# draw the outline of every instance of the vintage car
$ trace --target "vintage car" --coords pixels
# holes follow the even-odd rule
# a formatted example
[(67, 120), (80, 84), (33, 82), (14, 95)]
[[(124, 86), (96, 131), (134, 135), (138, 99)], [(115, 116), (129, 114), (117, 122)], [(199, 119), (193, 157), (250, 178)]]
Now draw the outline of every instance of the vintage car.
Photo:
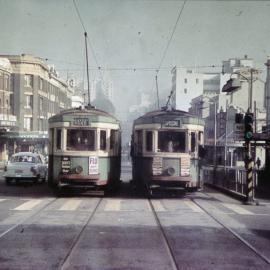
[(40, 181), (45, 182), (47, 177), (48, 170), (48, 166), (44, 158), (41, 154), (29, 152), (21, 152), (13, 155), (6, 165), (4, 169), (4, 175), (7, 185), (9, 185), (13, 179), (18, 183), (19, 181), (26, 180), (30, 180), (36, 183)]

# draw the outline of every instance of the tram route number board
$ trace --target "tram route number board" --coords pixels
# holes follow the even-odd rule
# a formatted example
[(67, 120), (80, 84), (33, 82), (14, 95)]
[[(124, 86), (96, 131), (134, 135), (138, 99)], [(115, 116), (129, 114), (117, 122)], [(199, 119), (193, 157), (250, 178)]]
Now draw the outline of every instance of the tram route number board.
[(62, 157), (61, 163), (62, 173), (65, 174), (69, 173), (71, 168), (71, 162), (70, 157)]
[(90, 156), (92, 157), (89, 157), (89, 175), (96, 174), (98, 174), (98, 158), (94, 156)]

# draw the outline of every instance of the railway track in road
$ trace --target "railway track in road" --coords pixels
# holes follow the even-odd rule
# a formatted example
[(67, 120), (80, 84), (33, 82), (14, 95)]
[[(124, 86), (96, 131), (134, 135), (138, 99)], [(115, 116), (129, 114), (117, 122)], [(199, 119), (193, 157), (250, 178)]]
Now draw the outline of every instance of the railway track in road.
[(259, 257), (268, 264), (270, 264), (270, 259), (265, 256), (251, 244), (242, 237), (242, 236), (222, 222), (208, 211), (206, 208), (199, 204), (196, 200), (192, 199), (189, 199), (200, 208), (204, 212), (209, 216), (216, 222), (229, 232), (235, 236), (239, 241), (251, 250)]
[(176, 259), (171, 246), (170, 245), (169, 241), (163, 228), (161, 223), (154, 206), (151, 200), (152, 199), (148, 199), (149, 204), (152, 211), (157, 224), (161, 232), (164, 242), (166, 248), (172, 264), (173, 268), (173, 270), (179, 270), (180, 268), (178, 267)]
[(23, 219), (19, 222), (18, 222), (2, 233), (0, 235), (0, 240), (6, 235), (14, 230), (25, 223), (33, 218), (39, 214), (49, 206), (53, 204), (57, 199), (58, 198), (56, 198), (49, 202), (45, 205), (32, 213)]
[(76, 246), (79, 242), (83, 233), (94, 216), (97, 210), (103, 199), (104, 198), (99, 198), (99, 199), (94, 208), (92, 212), (88, 218), (84, 225), (73, 242), (69, 248), (68, 252), (67, 253), (63, 260), (59, 263), (57, 268), (60, 269), (64, 269), (65, 265), (65, 264), (72, 253), (74, 249), (75, 251)]

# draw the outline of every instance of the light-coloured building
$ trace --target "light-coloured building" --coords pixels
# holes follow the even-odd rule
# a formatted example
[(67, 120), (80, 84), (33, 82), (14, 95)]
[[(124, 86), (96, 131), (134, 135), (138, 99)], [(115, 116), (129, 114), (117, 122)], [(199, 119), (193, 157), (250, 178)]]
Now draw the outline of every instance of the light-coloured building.
[(14, 105), (13, 107), (14, 94), (11, 83), (12, 82), (11, 78), (12, 74), (12, 67), (9, 60), (6, 58), (0, 58), (0, 162), (8, 160), (9, 155), (13, 152), (14, 148), (14, 141), (9, 141), (7, 136), (11, 136), (17, 129), (17, 118), (14, 114)]
[(12, 86), (11, 87), (12, 97), (10, 101), (15, 115), (17, 118), (18, 128), (18, 132), (7, 138), (15, 141), (15, 147), (14, 151), (30, 151), (34, 150), (41, 151), (46, 153), (47, 142), (48, 138), (48, 118), (59, 112), (60, 110), (72, 107), (71, 106), (71, 97), (73, 94), (67, 83), (61, 79), (59, 77), (54, 67), (49, 67), (45, 61), (41, 58), (26, 54), (20, 55), (0, 55), (0, 59), (8, 59), (11, 65), (12, 70), (11, 77)]

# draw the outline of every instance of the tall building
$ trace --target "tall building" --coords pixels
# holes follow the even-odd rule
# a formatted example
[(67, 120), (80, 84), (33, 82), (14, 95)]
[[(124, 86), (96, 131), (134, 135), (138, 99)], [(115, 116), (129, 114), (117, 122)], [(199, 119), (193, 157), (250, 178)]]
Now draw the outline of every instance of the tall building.
[(11, 79), (10, 109), (17, 118), (18, 127), (18, 131), (11, 136), (7, 135), (7, 138), (14, 141), (14, 149), (9, 153), (21, 151), (40, 151), (46, 153), (47, 149), (48, 135), (48, 118), (59, 112), (60, 110), (71, 107), (71, 101), (72, 91), (68, 86), (66, 82), (60, 79), (56, 71), (53, 67), (49, 67), (43, 59), (31, 55), (23, 54), (21, 55), (0, 55), (0, 59), (8, 59), (12, 68)]
[(13, 103), (14, 95), (13, 88), (11, 83), (12, 69), (10, 62), (7, 58), (0, 58), (0, 162), (8, 160), (10, 153), (13, 153), (14, 147), (14, 141), (9, 141), (8, 138), (12, 136), (13, 132), (17, 130), (17, 119), (14, 113), (14, 108)]
[(172, 105), (172, 107), (175, 109), (187, 111), (189, 110), (191, 100), (196, 97), (202, 94), (203, 92), (203, 75), (192, 70), (186, 70), (188, 69), (174, 67), (171, 72), (172, 74), (172, 92), (173, 94), (171, 99)]

